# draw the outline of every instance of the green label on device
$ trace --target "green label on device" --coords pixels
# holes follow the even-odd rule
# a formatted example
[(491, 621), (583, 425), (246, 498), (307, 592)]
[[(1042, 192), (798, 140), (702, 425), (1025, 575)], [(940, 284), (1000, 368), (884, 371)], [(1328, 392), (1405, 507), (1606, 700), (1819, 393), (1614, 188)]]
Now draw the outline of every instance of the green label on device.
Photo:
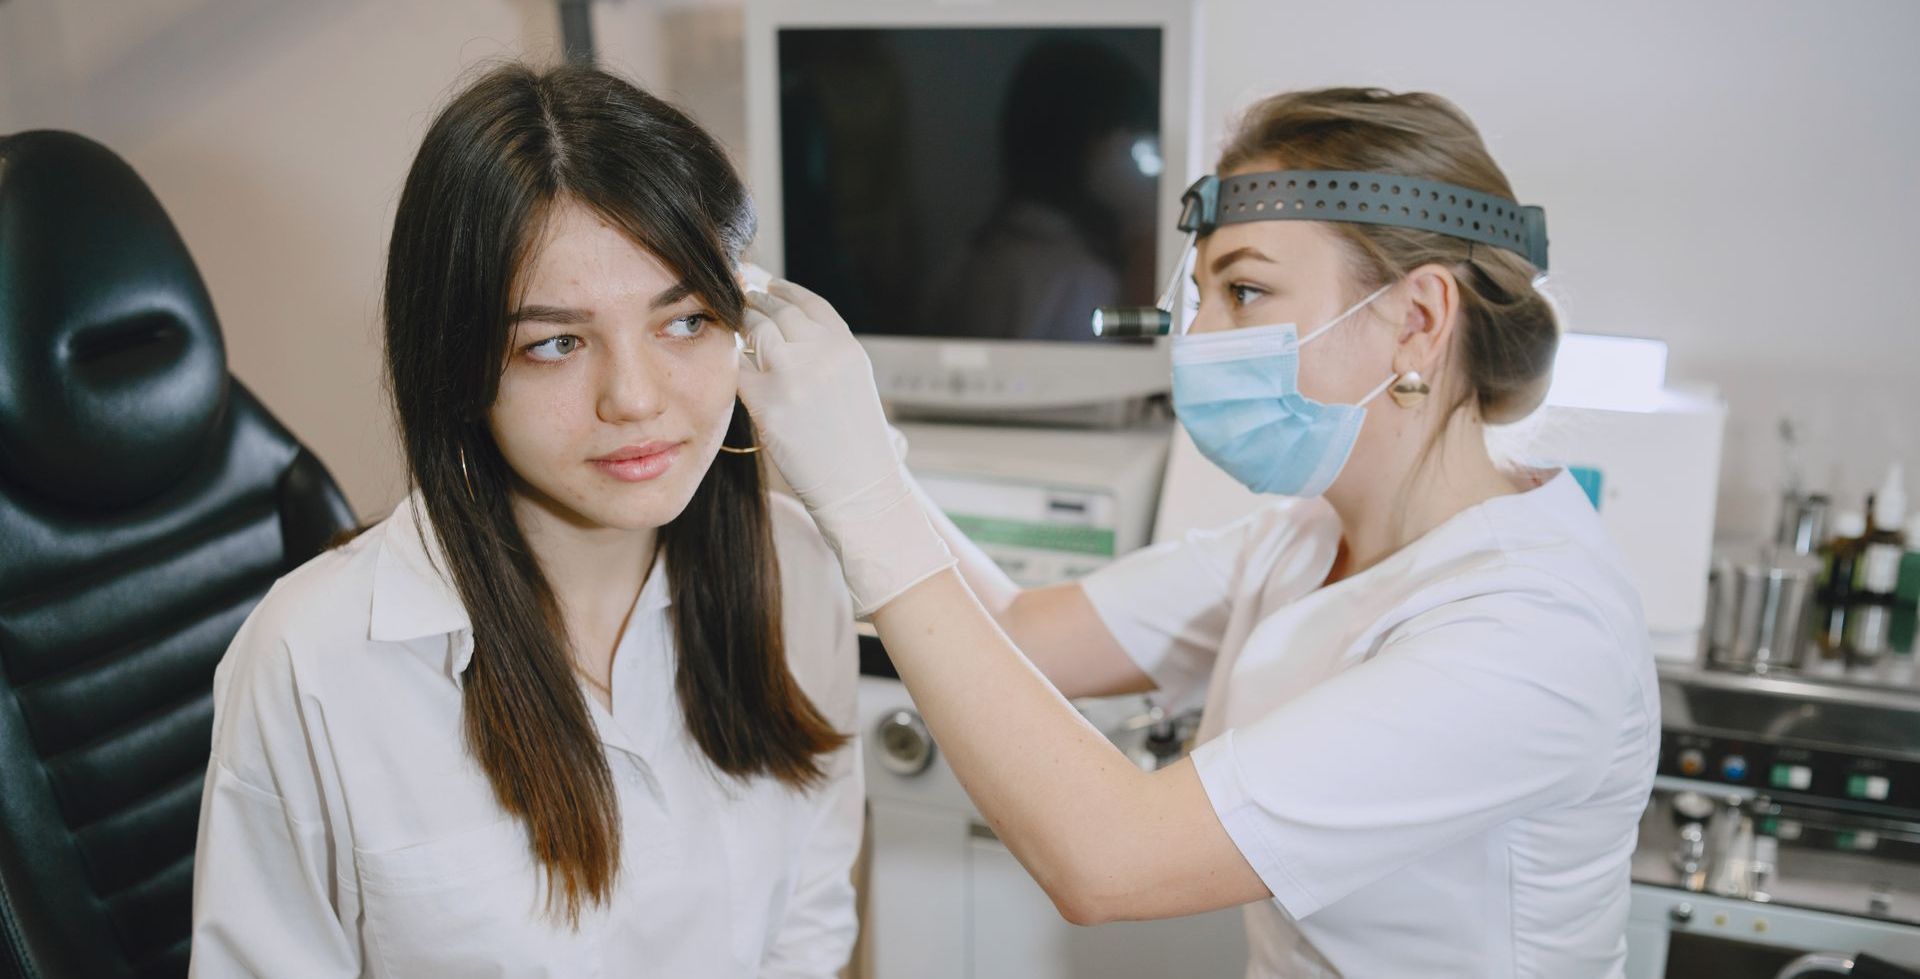
[(1115, 532), (1109, 528), (1042, 523), (950, 513), (950, 518), (968, 538), (978, 543), (1008, 545), (1035, 549), (1112, 557), (1115, 553)]

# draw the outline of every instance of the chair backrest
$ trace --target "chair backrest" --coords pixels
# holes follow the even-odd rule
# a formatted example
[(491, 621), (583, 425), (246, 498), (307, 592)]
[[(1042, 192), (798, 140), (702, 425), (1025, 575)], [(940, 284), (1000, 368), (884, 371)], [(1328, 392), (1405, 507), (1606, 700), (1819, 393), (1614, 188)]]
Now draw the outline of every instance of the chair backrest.
[(0, 138), (0, 976), (182, 976), (188, 962), (193, 846), (211, 731), (213, 669), (244, 618), (273, 582), (353, 524), (352, 511), (326, 471), (227, 371), (222, 340), (205, 286), (179, 236), (155, 197), (126, 163), (98, 144), (67, 132), (35, 131)]

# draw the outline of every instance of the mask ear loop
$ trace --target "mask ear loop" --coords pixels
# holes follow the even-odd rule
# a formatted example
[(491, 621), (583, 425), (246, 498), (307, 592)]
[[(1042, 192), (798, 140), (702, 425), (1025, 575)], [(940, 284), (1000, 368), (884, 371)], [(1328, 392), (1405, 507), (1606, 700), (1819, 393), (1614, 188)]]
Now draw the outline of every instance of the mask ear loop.
[[(1373, 302), (1397, 285), (1398, 279), (1379, 288), (1299, 341), (1297, 345), (1302, 346), (1330, 330)], [(1401, 375), (1393, 371), (1387, 379), (1356, 403), (1356, 407), (1363, 407), (1380, 396), (1401, 379)]]
[(1370, 304), (1396, 285), (1399, 279), (1381, 287), (1298, 341), (1302, 346), (1327, 332)]

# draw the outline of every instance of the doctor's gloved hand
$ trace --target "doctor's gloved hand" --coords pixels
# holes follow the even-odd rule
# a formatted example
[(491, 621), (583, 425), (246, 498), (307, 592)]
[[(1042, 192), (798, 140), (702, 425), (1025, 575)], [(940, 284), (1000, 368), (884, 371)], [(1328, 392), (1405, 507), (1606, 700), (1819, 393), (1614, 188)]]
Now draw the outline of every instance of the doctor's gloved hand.
[(765, 293), (748, 293), (744, 328), (751, 353), (740, 371), (740, 396), (752, 415), (761, 443), (840, 559), (858, 616), (864, 617), (919, 582), (954, 564), (955, 560), (921, 508), (911, 488), (880, 403), (868, 357), (843, 320), (824, 299), (793, 283), (776, 279)]

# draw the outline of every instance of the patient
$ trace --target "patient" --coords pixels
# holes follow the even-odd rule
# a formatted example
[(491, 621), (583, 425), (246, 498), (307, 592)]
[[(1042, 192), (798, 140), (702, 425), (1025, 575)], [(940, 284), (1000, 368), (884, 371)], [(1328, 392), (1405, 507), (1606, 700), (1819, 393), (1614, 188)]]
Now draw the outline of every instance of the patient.
[(795, 503), (767, 495), (750, 421), (735, 399), (743, 300), (736, 264), (756, 225), (751, 200), (718, 144), (678, 110), (597, 69), (505, 66), (472, 83), (431, 124), (399, 198), (385, 281), (385, 339), (389, 380), (413, 492), (386, 521), (281, 579), (239, 632), (217, 673), (215, 730), (195, 868), (194, 975), (830, 977), (848, 960), (856, 926), (849, 873), (859, 840), (863, 789), (850, 737), (855, 683), (851, 609), (834, 560)]

